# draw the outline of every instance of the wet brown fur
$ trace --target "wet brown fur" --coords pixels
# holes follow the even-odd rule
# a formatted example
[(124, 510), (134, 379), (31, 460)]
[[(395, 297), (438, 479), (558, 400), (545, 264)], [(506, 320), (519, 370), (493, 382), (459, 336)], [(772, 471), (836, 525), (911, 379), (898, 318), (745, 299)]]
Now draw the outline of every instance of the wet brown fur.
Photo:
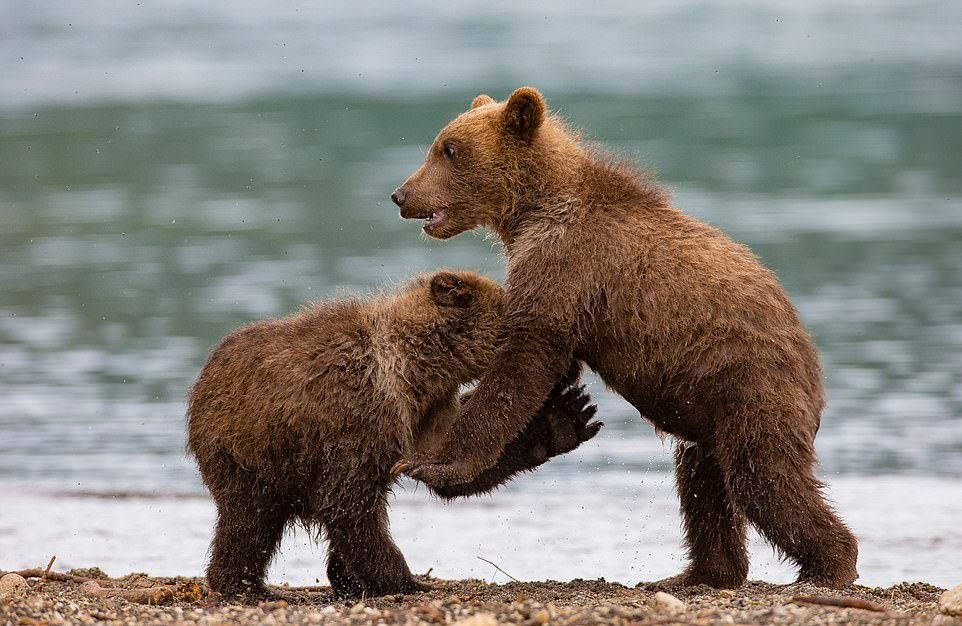
[(585, 146), (557, 117), (547, 112), (540, 92), (525, 86), (500, 103), (483, 96), (439, 133), (422, 167), (398, 189), (402, 217), (425, 218), (434, 213), (444, 218), (424, 228), (432, 237), (447, 238), (479, 225), (492, 231), (504, 242), (507, 256), (506, 335), (493, 364), (442, 445), (409, 458), (410, 474), (436, 486), (468, 479), (495, 462), (502, 447), (531, 418), (572, 356), (583, 360), (659, 430), (677, 437), (676, 472), (690, 567), (667, 583), (737, 587), (747, 579), (748, 559), (745, 544), (746, 523), (751, 522), (779, 551), (799, 565), (802, 580), (829, 587), (841, 587), (856, 579), (857, 542), (824, 499), (815, 473), (814, 441), (825, 399), (816, 350), (776, 277), (745, 247), (672, 207), (669, 194), (645, 173)]
[[(390, 469), (403, 456), (439, 440), (459, 409), (458, 387), (479, 377), (491, 363), (502, 318), (504, 292), (496, 282), (469, 272), (440, 272), (415, 279), (395, 294), (317, 303), (290, 317), (252, 324), (230, 333), (214, 351), (190, 393), (188, 411), (188, 450), (195, 456), (204, 482), (217, 504), (218, 515), (207, 574), (211, 588), (227, 596), (264, 597), (264, 574), (287, 527), (296, 521), (325, 534), (328, 540), (328, 577), (337, 593), (348, 596), (414, 592), (420, 588), (388, 531), (387, 496), (394, 479)], [(553, 398), (525, 432), (506, 447), (498, 462), (475, 480), (433, 490), (444, 499), (484, 492), (593, 436), (600, 424), (586, 424), (594, 411), (579, 387), (571, 387), (580, 368), (574, 366)]]

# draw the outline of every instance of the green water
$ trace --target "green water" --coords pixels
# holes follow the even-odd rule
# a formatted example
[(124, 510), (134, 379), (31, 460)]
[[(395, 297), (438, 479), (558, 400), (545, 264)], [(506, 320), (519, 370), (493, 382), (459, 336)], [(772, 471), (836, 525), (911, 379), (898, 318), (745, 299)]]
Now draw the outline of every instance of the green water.
[[(366, 289), (440, 266), (470, 266), (500, 277), (503, 264), (493, 243), (469, 234), (446, 243), (426, 240), (415, 223), (401, 221), (386, 196), (417, 165), (438, 127), (465, 107), (470, 92), (443, 99), (394, 102), (381, 98), (295, 97), (216, 105), (150, 104), (54, 108), (8, 113), (0, 123), (2, 321), (4, 406), (0, 412), (7, 436), (0, 471), (19, 476), (19, 455), (45, 455), (53, 443), (77, 448), (80, 455), (112, 451), (125, 456), (145, 446), (181, 469), (178, 480), (186, 480), (190, 470), (180, 465), (182, 398), (210, 346), (233, 326), (259, 317), (284, 314), (306, 300), (333, 295), (340, 289)], [(855, 96), (823, 98), (765, 95), (754, 90), (733, 98), (563, 96), (550, 101), (594, 139), (655, 167), (686, 210), (720, 226), (752, 247), (782, 278), (819, 342), (826, 364), (831, 402), (822, 439), (826, 466), (841, 470), (960, 471), (959, 349), (962, 345), (962, 212), (959, 205), (962, 115), (925, 116), (863, 111)], [(634, 412), (599, 388), (596, 393), (615, 429)], [(648, 439), (647, 427), (624, 426), (628, 438)]]
[[(894, 3), (872, 9), (831, 3), (756, 5), (705, 1), (690, 5), (617, 3), (591, 11), (564, 4), (546, 15), (507, 3), (482, 7), (332, 8), (213, 4), (201, 18), (185, 6), (137, 8), (104, 1), (89, 12), (64, 2), (11, 4), (16, 17), (0, 33), (7, 72), (0, 72), (0, 436), (0, 480), (125, 488), (131, 484), (196, 489), (195, 472), (183, 458), (183, 397), (211, 345), (240, 322), (289, 312), (305, 301), (347, 290), (372, 288), (441, 266), (463, 266), (503, 276), (498, 248), (478, 233), (442, 243), (425, 239), (416, 223), (401, 221), (387, 196), (418, 164), (438, 129), (483, 91), (500, 98), (525, 81), (541, 86), (552, 106), (592, 140), (656, 170), (682, 207), (751, 246), (782, 279), (823, 352), (830, 401), (819, 440), (825, 471), (962, 475), (962, 51), (951, 25), (960, 12), (954, 3), (931, 3), (917, 10)], [(663, 447), (628, 405), (596, 384), (591, 388), (609, 427), (580, 459), (601, 471), (626, 467), (667, 468)], [(568, 472), (565, 460), (544, 471)]]

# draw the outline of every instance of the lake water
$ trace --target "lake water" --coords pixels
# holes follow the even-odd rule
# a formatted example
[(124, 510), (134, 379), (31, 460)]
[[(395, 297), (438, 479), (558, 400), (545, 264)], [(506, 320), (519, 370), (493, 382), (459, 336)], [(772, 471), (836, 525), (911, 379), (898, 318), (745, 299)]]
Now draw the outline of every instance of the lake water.
[[(747, 244), (780, 276), (821, 349), (830, 399), (817, 444), (833, 497), (862, 540), (862, 581), (882, 585), (910, 577), (945, 585), (962, 581), (962, 108), (962, 4), (955, 2), (628, 2), (518, 6), (514, 3), (292, 3), (281, 9), (265, 2), (144, 3), (11, 0), (0, 7), (0, 478), (0, 569), (40, 565), (55, 551), (61, 564), (188, 574), (200, 573), (213, 512), (183, 451), (183, 397), (212, 345), (234, 326), (346, 290), (368, 290), (438, 266), (462, 266), (503, 277), (498, 249), (478, 234), (443, 242), (426, 240), (417, 224), (400, 220), (387, 195), (421, 160), (436, 131), (482, 91), (501, 99), (520, 83), (540, 86), (553, 107), (594, 140), (656, 170), (683, 209)], [(414, 568), (448, 576), (491, 575), (480, 554), (522, 578), (606, 577), (632, 583), (671, 574), (681, 567), (677, 511), (669, 475), (670, 444), (660, 441), (630, 406), (595, 382), (590, 389), (608, 426), (591, 444), (488, 498), (444, 507), (407, 484), (395, 504), (395, 531)], [(274, 580), (312, 581), (320, 553), (296, 536), (272, 572)], [(756, 540), (753, 576), (788, 581), (792, 572)]]

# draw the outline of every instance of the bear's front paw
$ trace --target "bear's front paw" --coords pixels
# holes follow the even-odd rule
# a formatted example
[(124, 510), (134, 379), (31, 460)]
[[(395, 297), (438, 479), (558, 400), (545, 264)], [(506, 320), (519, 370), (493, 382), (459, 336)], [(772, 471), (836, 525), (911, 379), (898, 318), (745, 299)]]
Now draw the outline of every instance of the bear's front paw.
[(412, 459), (397, 463), (392, 470), (394, 474), (403, 473), (412, 478), (435, 488), (441, 488), (470, 482), (476, 478), (484, 468), (460, 461), (447, 463), (438, 461)]
[(580, 444), (593, 438), (603, 426), (603, 422), (591, 421), (597, 410), (596, 405), (589, 404), (591, 400), (583, 385), (569, 387), (558, 396), (549, 400), (544, 409), (544, 426), (541, 430), (541, 439), (540, 444), (550, 457), (566, 453), (576, 449)]

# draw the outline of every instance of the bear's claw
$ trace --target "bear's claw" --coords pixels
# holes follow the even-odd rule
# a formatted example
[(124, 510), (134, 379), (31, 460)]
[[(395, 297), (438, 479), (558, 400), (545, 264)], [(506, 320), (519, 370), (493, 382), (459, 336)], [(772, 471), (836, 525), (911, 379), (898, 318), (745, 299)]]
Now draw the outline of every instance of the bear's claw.
[(427, 462), (421, 463), (413, 462), (408, 464), (404, 472), (408, 476), (435, 488), (441, 488), (470, 482), (477, 476), (477, 472), (473, 472), (463, 464), (457, 463)]

